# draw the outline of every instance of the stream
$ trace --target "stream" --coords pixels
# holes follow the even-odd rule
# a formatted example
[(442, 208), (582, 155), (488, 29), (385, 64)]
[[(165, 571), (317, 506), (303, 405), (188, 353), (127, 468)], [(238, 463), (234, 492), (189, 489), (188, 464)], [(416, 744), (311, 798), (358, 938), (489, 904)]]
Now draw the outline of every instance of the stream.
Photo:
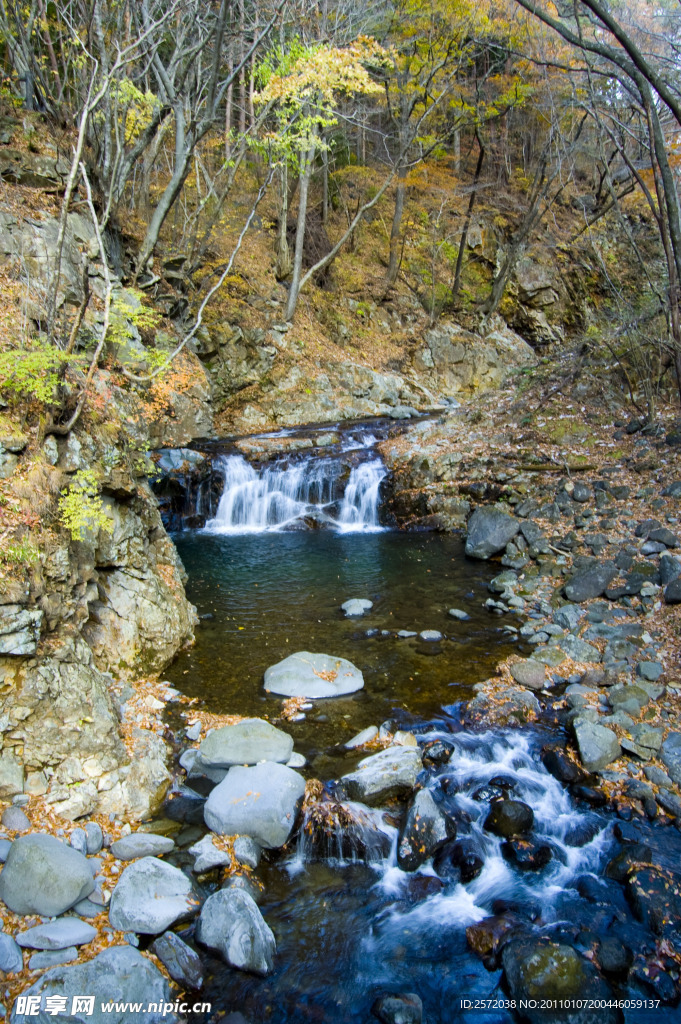
[[(500, 969), (488, 970), (467, 945), (465, 927), (494, 913), (516, 911), (560, 933), (561, 923), (592, 912), (577, 890), (582, 879), (595, 878), (607, 860), (613, 833), (607, 817), (575, 802), (543, 766), (538, 752), (548, 737), (541, 728), (473, 733), (462, 728), (460, 707), (501, 660), (522, 647), (500, 620), (483, 607), (496, 566), (466, 559), (460, 538), (439, 534), (395, 532), (383, 525), (380, 507), (386, 472), (374, 448), (377, 436), (367, 427), (343, 436), (329, 451), (314, 449), (251, 462), (238, 452), (212, 454), (214, 471), (223, 481), (222, 494), (205, 509), (205, 526), (176, 533), (174, 539), (189, 575), (188, 594), (201, 616), (195, 648), (177, 658), (167, 678), (209, 712), (268, 718), (294, 738), (294, 748), (308, 760), (304, 775), (327, 782), (351, 771), (366, 752), (344, 750), (344, 742), (369, 725), (411, 730), (421, 744), (438, 738), (453, 746), (448, 762), (432, 767), (422, 780), (436, 802), (457, 820), (460, 863), (437, 855), (412, 873), (397, 867), (397, 807), (384, 811), (351, 805), (358, 824), (354, 834), (331, 834), (325, 843), (311, 842), (304, 827), (284, 852), (264, 857), (256, 875), (263, 886), (259, 907), (278, 941), (274, 972), (264, 979), (236, 971), (210, 956), (205, 995), (219, 1011), (241, 1011), (249, 1021), (367, 1024), (374, 1000), (386, 992), (418, 992), (428, 1024), (458, 1021), (493, 1024), (520, 1020), (509, 1009), (465, 1010), (459, 999), (504, 999)], [(299, 650), (322, 651), (350, 659), (364, 674), (365, 688), (347, 697), (313, 701), (292, 721), (278, 721), (283, 701), (263, 691), (264, 669)], [(493, 801), (502, 794), (526, 802), (535, 813), (534, 840), (547, 851), (543, 870), (522, 871), (502, 855), (502, 841), (482, 827)], [(362, 617), (346, 618), (340, 605), (350, 598), (366, 598), (374, 604)], [(439, 641), (421, 638), (424, 629), (441, 633)], [(452, 607), (468, 618), (449, 616)], [(648, 1021), (645, 1013), (626, 1020)]]

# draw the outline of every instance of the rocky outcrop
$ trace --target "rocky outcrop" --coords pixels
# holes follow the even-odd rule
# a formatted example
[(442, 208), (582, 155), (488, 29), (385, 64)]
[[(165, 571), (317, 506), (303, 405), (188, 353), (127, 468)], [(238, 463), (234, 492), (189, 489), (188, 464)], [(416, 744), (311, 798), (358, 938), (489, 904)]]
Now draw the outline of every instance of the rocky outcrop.
[(512, 369), (533, 365), (537, 362), (535, 353), (523, 338), (513, 332), (498, 318), (494, 318), (492, 331), (482, 336), (464, 330), (457, 324), (444, 322), (426, 332), (423, 345), (417, 350), (413, 360), (413, 366), (421, 381), (436, 394), (445, 397), (458, 397), (497, 387)]

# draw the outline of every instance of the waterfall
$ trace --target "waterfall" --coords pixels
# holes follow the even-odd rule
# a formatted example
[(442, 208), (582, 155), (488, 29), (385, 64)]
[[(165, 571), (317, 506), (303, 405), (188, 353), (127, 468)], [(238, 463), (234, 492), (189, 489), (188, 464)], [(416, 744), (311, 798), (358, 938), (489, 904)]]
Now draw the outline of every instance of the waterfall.
[(216, 463), (216, 469), (223, 474), (224, 488), (215, 517), (206, 523), (206, 531), (221, 533), (253, 533), (276, 530), (326, 527), (342, 532), (368, 532), (381, 530), (378, 515), (380, 485), (387, 473), (383, 464), (377, 457), (353, 466), (344, 487), (345, 465), (339, 460), (315, 456), (293, 463), (283, 460), (267, 466), (256, 468), (239, 455), (220, 456)]

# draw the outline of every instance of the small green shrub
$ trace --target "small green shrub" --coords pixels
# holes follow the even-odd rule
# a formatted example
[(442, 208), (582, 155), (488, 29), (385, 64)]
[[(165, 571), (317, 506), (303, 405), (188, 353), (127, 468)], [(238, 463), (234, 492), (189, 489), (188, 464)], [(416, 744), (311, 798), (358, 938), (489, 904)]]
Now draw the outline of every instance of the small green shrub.
[(114, 524), (104, 511), (96, 477), (92, 469), (79, 471), (68, 486), (62, 492), (58, 507), (60, 523), (70, 531), (73, 540), (84, 540), (88, 532), (95, 533), (100, 529), (110, 534)]
[(9, 543), (2, 551), (0, 556), (6, 564), (30, 566), (35, 564), (40, 559), (40, 553), (38, 547), (29, 540), (25, 538), (19, 541)]

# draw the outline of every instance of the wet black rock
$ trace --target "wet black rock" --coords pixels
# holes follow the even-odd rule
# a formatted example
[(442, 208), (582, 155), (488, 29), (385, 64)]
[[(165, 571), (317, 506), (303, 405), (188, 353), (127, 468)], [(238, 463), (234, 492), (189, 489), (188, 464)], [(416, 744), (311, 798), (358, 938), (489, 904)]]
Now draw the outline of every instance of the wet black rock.
[(681, 893), (678, 883), (669, 872), (651, 866), (638, 868), (631, 871), (627, 877), (625, 890), (628, 901), (635, 916), (647, 928), (656, 934), (665, 936), (676, 929), (681, 915)]
[(512, 912), (508, 912), (495, 915), (469, 926), (466, 930), (466, 936), (469, 947), (476, 953), (483, 958), (488, 966), (494, 967), (494, 959), (511, 939), (527, 932), (528, 924)]
[(398, 841), (397, 856), (399, 867), (406, 871), (414, 871), (441, 847), (456, 836), (456, 823), (435, 802), (429, 790), (421, 790), (415, 795), (408, 808)]
[(375, 1001), (372, 1007), (372, 1013), (384, 1024), (421, 1024), (423, 1015), (422, 1003), (420, 997), (413, 993), (403, 993), (399, 994), (391, 994), (381, 997)]
[(204, 826), (204, 811), (205, 799), (192, 791), (172, 796), (166, 800), (162, 810), (163, 816), (173, 821), (177, 821), (192, 825)]
[(422, 749), (422, 758), (424, 766), (428, 767), (439, 766), (443, 765), (449, 762), (451, 755), (455, 749), (455, 745), (449, 741), (438, 739), (426, 743)]
[(475, 879), (481, 872), (484, 865), (484, 860), (480, 850), (475, 841), (469, 838), (463, 838), (447, 845), (439, 851), (434, 859), (433, 865), (434, 869), (439, 876), (449, 881), (456, 881), (466, 884)]
[(600, 939), (597, 951), (598, 962), (602, 970), (608, 974), (619, 976), (626, 974), (632, 962), (633, 957), (631, 952), (615, 935), (608, 935)]
[(504, 842), (501, 847), (501, 853), (505, 860), (521, 871), (539, 871), (546, 867), (552, 857), (552, 851), (550, 846), (535, 840), (525, 840), (515, 839)]
[[(502, 951), (502, 961), (506, 982), (512, 999), (527, 1001), (526, 1017), (530, 1024), (618, 1024), (620, 1016), (616, 1009), (606, 1004), (613, 997), (610, 987), (595, 966), (570, 946), (541, 937), (528, 936), (511, 940)], [(569, 1000), (579, 1001), (581, 1007), (567, 1010), (560, 1006), (547, 1010), (548, 1001), (563, 1002)]]
[(676, 965), (670, 959), (667, 964), (662, 963), (660, 957), (647, 958), (638, 955), (629, 974), (629, 981), (632, 986), (637, 988), (646, 996), (660, 1001), (664, 1004), (676, 1005), (679, 998), (679, 991), (669, 971), (672, 970), (676, 971)]
[(602, 807), (606, 805), (608, 801), (607, 795), (599, 787), (595, 781), (591, 782), (588, 778), (571, 784), (570, 789), (573, 796), (577, 799), (582, 800), (595, 807)]
[(564, 783), (571, 783), (583, 779), (585, 775), (584, 771), (576, 764), (569, 757), (565, 751), (558, 749), (549, 749), (542, 752), (542, 760), (545, 768), (553, 777)]
[(488, 783), (477, 788), (471, 795), (473, 800), (477, 802), (490, 802), (504, 799), (506, 795), (505, 789), (501, 786), (497, 786), (491, 783)]
[(493, 803), (484, 823), (484, 829), (504, 838), (511, 838), (515, 836), (521, 836), (531, 831), (534, 823), (534, 815), (532, 809), (526, 804), (520, 801), (504, 799)]
[(641, 843), (626, 844), (627, 845), (608, 862), (605, 871), (606, 877), (620, 882), (625, 880), (632, 870), (636, 869), (639, 865), (652, 863), (652, 852), (647, 846)]

